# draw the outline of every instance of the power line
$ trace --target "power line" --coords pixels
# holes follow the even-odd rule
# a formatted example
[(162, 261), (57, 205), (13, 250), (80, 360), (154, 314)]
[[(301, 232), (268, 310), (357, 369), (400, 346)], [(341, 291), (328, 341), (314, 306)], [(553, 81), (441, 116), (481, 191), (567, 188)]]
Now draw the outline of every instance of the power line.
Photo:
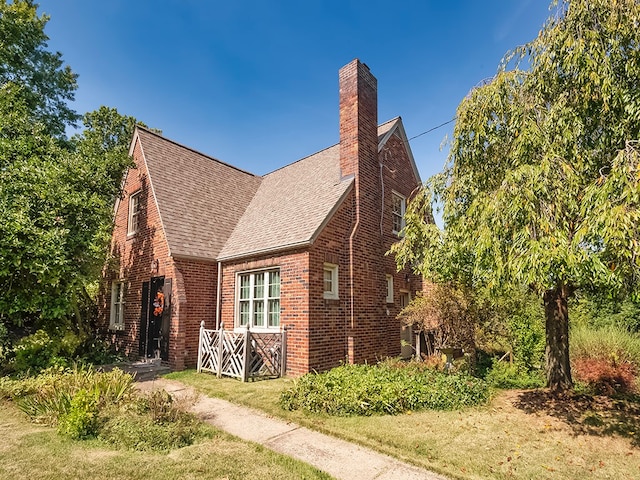
[(421, 136), (440, 128), (453, 122), (457, 119), (457, 116), (450, 120), (434, 127), (427, 130), (423, 132), (408, 139), (410, 141)]

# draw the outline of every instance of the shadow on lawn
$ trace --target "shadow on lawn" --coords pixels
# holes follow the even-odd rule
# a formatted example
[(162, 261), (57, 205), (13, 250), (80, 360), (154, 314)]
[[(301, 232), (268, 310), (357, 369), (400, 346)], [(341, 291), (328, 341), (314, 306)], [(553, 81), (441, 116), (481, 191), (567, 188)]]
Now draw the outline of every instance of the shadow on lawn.
[(545, 390), (535, 390), (520, 393), (513, 403), (515, 407), (527, 413), (544, 413), (555, 417), (563, 421), (573, 429), (576, 434), (605, 435), (619, 435), (630, 439), (633, 446), (640, 447), (640, 397), (636, 396), (631, 398), (618, 399), (602, 396), (594, 396), (568, 393), (558, 394)]

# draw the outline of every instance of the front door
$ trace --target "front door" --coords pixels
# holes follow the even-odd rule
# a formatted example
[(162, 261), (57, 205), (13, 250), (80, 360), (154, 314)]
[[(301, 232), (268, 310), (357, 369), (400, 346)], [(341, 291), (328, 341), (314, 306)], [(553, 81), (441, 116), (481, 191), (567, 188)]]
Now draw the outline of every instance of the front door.
[(160, 358), (164, 360), (168, 360), (168, 348), (170, 317), (170, 306), (171, 280), (167, 280), (163, 277), (154, 277), (148, 282), (143, 282), (142, 295), (142, 302), (140, 332), (139, 355), (145, 358)]

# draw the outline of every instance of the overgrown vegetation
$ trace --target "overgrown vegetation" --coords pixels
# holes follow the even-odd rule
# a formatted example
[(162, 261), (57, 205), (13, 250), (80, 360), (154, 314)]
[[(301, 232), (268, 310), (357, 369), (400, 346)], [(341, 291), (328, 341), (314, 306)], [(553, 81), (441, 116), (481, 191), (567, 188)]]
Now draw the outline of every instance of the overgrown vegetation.
[(294, 385), (281, 394), (281, 407), (290, 410), (299, 409), (315, 413), (323, 413), (340, 416), (362, 415), (366, 416), (383, 414), (396, 415), (404, 412), (428, 409), (449, 410), (484, 404), (489, 398), (488, 386), (481, 380), (463, 373), (447, 374), (430, 368), (418, 362), (405, 363), (393, 361), (388, 361), (373, 365), (344, 365), (323, 373), (310, 373), (294, 381)]
[(24, 336), (12, 346), (8, 346), (1, 352), (0, 359), (2, 363), (0, 374), (36, 375), (46, 369), (54, 367), (70, 368), (76, 365), (104, 365), (124, 360), (123, 356), (114, 350), (113, 346), (109, 342), (90, 335), (79, 335), (68, 330), (64, 333), (58, 333), (51, 335), (41, 329), (30, 335)]
[(11, 399), (32, 421), (55, 427), (61, 435), (76, 440), (99, 438), (119, 448), (164, 451), (189, 445), (206, 433), (200, 421), (182, 406), (175, 403), (170, 395), (165, 392), (154, 392), (147, 396), (136, 395), (133, 391), (133, 377), (117, 369), (107, 372), (97, 372), (91, 368), (78, 368), (70, 370), (52, 368), (38, 376), (19, 379), (0, 378), (0, 399)]
[[(630, 394), (640, 391), (640, 380), (638, 376), (640, 369), (640, 336), (613, 324), (608, 326), (596, 328), (583, 325), (579, 325), (572, 330), (572, 364), (577, 381), (584, 383), (590, 393), (607, 395)], [(603, 321), (598, 321), (596, 325), (602, 325)]]

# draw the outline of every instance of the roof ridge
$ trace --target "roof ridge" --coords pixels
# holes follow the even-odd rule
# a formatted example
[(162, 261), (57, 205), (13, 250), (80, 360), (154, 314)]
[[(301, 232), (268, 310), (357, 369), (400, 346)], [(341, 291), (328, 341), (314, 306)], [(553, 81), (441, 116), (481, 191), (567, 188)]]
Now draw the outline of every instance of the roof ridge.
[(263, 178), (274, 173), (298, 163), (308, 159), (325, 151), (335, 147), (339, 145), (339, 143), (337, 143), (330, 146), (317, 151), (313, 153), (288, 164), (280, 167), (264, 175)]
[(156, 137), (161, 140), (171, 143), (178, 147), (192, 152), (196, 154), (238, 171), (257, 178), (261, 178), (261, 176), (247, 171), (238, 167), (225, 162), (218, 159), (193, 148), (171, 139), (159, 133), (153, 131), (149, 128), (138, 124), (137, 123), (136, 128), (152, 135)]
[[(323, 152), (339, 145), (339, 142), (315, 152), (299, 159), (288, 164), (282, 166), (263, 175), (263, 178), (271, 174), (293, 165)], [(386, 125), (397, 121), (401, 119), (401, 116), (397, 116), (393, 118), (378, 125), (377, 128), (380, 128)]]

